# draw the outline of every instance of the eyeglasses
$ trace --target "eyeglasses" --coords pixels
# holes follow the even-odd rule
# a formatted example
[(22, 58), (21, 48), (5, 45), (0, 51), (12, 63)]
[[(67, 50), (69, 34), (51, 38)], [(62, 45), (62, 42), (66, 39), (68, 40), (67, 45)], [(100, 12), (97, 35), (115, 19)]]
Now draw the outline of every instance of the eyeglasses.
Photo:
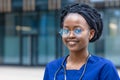
[(61, 29), (60, 32), (59, 32), (62, 37), (68, 37), (70, 34), (70, 32), (73, 32), (76, 37), (79, 37), (82, 31), (81, 29), (77, 28), (78, 29), (73, 29), (75, 30), (71, 31), (68, 29)]

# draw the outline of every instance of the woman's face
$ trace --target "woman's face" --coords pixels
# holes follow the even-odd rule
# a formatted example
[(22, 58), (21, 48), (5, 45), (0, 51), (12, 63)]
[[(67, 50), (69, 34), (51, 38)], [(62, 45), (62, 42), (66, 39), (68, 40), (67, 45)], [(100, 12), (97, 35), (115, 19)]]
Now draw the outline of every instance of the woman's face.
[(72, 13), (68, 14), (64, 19), (63, 24), (63, 30), (67, 30), (65, 31), (69, 32), (69, 35), (64, 36), (63, 34), (62, 38), (64, 43), (68, 48), (70, 51), (79, 51), (87, 48), (89, 41), (93, 36), (94, 34), (94, 30), (90, 30), (89, 27), (89, 26), (86, 21), (80, 14), (76, 13)]

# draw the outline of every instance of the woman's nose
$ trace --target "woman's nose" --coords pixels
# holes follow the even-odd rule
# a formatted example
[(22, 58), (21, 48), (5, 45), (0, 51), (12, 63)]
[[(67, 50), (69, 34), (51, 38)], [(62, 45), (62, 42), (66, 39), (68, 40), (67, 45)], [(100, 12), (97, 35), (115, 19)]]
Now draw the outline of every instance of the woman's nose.
[(74, 31), (70, 31), (69, 36), (70, 37), (75, 37)]

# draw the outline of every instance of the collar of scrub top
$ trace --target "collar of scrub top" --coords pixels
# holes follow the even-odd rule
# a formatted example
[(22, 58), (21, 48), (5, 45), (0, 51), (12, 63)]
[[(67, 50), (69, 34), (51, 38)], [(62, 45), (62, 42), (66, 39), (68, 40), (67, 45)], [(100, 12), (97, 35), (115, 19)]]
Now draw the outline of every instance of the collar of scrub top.
[[(64, 64), (66, 60), (69, 55), (67, 55), (63, 60), (61, 65), (57, 70), (55, 73), (54, 78), (54, 80), (56, 80), (57, 73), (63, 68), (64, 70), (64, 80), (66, 80), (66, 69), (64, 65)], [(87, 67), (88, 60), (91, 56), (91, 54), (89, 54), (86, 61), (84, 69), (81, 76), (80, 75), (80, 80), (81, 80), (86, 70), (86, 65)]]

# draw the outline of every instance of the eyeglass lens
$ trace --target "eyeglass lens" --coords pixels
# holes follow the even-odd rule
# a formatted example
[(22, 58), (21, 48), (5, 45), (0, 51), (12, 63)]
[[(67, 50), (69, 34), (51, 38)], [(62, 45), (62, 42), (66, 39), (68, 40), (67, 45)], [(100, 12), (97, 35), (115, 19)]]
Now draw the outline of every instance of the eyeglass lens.
[[(59, 33), (60, 33), (62, 37), (68, 37), (69, 36), (71, 31), (68, 29), (61, 29)], [(74, 29), (73, 32), (76, 37), (77, 35), (77, 37), (81, 34), (82, 30), (78, 28), (79, 29)]]

